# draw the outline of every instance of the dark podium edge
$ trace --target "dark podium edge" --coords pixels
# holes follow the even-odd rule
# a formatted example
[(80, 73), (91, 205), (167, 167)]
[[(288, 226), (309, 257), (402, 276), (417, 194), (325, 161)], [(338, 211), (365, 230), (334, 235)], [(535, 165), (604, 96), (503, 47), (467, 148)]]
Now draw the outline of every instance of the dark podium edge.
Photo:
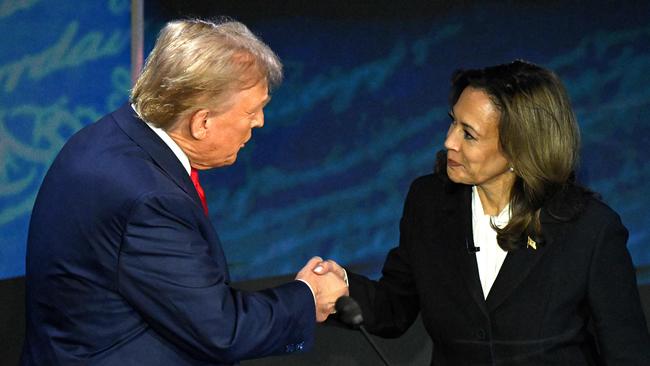
[[(284, 356), (276, 356), (258, 360), (250, 360), (242, 362), (242, 366), (282, 365), (286, 366), (297, 365), (347, 365), (351, 366), (376, 365), (379, 361), (371, 348), (359, 332), (325, 324), (317, 326), (315, 347), (310, 351), (303, 353)], [(25, 308), (24, 304), (25, 290), (24, 277), (0, 280), (0, 366), (14, 366), (18, 364), (25, 331)], [(393, 365), (428, 365), (431, 349), (431, 343), (419, 319), (404, 336), (396, 339), (386, 339), (374, 338)], [(650, 330), (650, 265), (637, 269), (637, 277), (640, 284), (639, 290), (648, 328)], [(235, 283), (234, 287), (248, 291), (252, 291), (274, 286), (291, 280), (294, 275), (288, 275)]]

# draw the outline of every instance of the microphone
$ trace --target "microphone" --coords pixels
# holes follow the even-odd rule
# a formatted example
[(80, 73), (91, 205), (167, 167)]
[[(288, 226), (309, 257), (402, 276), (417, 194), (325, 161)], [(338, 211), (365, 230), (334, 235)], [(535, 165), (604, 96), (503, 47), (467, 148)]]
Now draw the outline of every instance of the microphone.
[(386, 358), (372, 339), (363, 325), (363, 318), (362, 311), (358, 303), (352, 298), (348, 296), (343, 296), (338, 298), (335, 304), (335, 309), (339, 315), (339, 319), (346, 324), (359, 328), (364, 336), (382, 361), (385, 366), (390, 366), (390, 365)]
[(473, 254), (479, 251), (480, 251), (480, 247), (475, 246), (473, 239), (474, 238), (466, 238), (466, 246), (468, 253)]

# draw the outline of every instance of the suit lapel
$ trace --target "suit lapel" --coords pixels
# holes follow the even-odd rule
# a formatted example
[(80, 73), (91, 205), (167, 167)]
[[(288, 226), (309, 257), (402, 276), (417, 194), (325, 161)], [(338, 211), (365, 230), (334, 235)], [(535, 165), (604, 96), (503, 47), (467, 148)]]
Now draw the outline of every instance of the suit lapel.
[(557, 231), (559, 225), (542, 210), (541, 218), (542, 226), (544, 231), (545, 241), (544, 245), (537, 245), (537, 249), (530, 248), (524, 244), (522, 248), (517, 249), (508, 253), (486, 300), (489, 311), (493, 311), (508, 298), (511, 293), (527, 278), (531, 271), (558, 238), (562, 236), (562, 232)]
[[(187, 172), (182, 164), (171, 150), (160, 137), (139, 118), (131, 107), (128, 103), (113, 113), (114, 119), (119, 127), (137, 144), (148, 153), (157, 166), (177, 185), (191, 197), (199, 207), (203, 210), (201, 202), (197, 192)], [(230, 279), (227, 265), (224, 253), (217, 233), (207, 219), (207, 231), (202, 233), (208, 237), (206, 239), (210, 246), (212, 255), (214, 259), (224, 271), (225, 279), (225, 283), (229, 283)]]
[(447, 220), (444, 224), (443, 228), (449, 233), (450, 241), (447, 249), (451, 258), (451, 263), (455, 263), (457, 272), (470, 296), (474, 300), (486, 316), (488, 313), (480, 282), (475, 253), (470, 252), (469, 248), (473, 246), (473, 235), (471, 215), (471, 188), (468, 186), (457, 186), (453, 188), (458, 190), (457, 194), (451, 195), (452, 199), (447, 201), (445, 209)]
[(140, 119), (130, 105), (127, 103), (112, 114), (118, 126), (137, 144), (150, 155), (153, 160), (169, 177), (173, 181), (183, 190), (194, 199), (198, 205), (202, 205), (199, 197), (196, 191), (187, 172), (181, 163), (171, 150), (159, 136)]

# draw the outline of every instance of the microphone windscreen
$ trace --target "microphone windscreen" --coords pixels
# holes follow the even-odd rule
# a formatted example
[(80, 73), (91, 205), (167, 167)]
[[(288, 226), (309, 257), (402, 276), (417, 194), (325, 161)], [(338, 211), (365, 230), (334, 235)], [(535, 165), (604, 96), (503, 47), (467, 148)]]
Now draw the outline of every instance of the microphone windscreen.
[(343, 322), (349, 325), (356, 326), (360, 325), (363, 321), (362, 311), (358, 303), (352, 298), (348, 296), (343, 296), (336, 300), (335, 307), (338, 314), (339, 312), (339, 319)]

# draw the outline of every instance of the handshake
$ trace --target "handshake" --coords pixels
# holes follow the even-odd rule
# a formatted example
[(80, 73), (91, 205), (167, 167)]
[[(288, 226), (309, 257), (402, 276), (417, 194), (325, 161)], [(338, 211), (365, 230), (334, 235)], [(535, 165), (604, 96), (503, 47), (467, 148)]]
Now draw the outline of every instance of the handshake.
[(335, 262), (331, 260), (324, 261), (321, 257), (313, 257), (298, 273), (295, 279), (307, 283), (310, 287), (314, 296), (316, 308), (316, 318), (317, 322), (322, 322), (326, 320), (329, 315), (335, 313), (335, 306), (336, 300), (342, 296), (349, 296), (346, 271)]

